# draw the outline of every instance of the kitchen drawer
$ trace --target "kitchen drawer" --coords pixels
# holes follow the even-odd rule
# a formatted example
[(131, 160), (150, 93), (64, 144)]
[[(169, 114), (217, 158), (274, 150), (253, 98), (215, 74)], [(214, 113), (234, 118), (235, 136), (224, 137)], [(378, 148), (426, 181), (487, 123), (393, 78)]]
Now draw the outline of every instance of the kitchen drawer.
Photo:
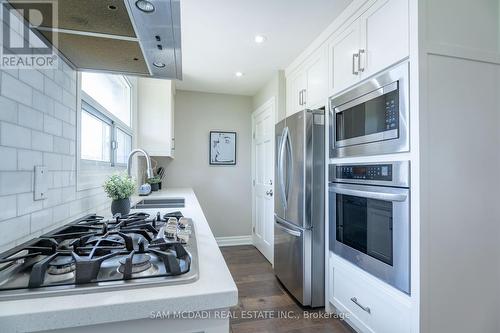
[(360, 332), (397, 333), (401, 333), (410, 332), (410, 302), (409, 297), (403, 295), (399, 295), (397, 291), (392, 292), (389, 286), (384, 286), (382, 281), (375, 280), (371, 281), (371, 277), (367, 277), (355, 267), (349, 267), (350, 264), (338, 258), (330, 258), (330, 277), (333, 279), (330, 282), (330, 301), (338, 311), (348, 314), (348, 319)]

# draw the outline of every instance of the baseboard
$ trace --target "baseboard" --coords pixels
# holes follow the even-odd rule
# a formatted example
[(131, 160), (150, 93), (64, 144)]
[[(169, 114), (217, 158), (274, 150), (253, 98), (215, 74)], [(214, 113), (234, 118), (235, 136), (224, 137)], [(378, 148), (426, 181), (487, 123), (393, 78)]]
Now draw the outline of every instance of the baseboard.
[(247, 245), (251, 245), (253, 244), (252, 237), (251, 235), (248, 235), (244, 236), (240, 236), (220, 237), (216, 237), (217, 244), (221, 247), (232, 246)]

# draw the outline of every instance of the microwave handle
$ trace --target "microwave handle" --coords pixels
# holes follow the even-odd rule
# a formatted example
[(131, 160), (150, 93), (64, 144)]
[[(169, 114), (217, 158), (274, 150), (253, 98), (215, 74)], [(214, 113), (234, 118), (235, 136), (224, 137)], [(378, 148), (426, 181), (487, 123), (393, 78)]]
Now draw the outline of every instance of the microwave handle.
[(408, 196), (405, 194), (385, 193), (369, 191), (352, 189), (333, 187), (333, 192), (340, 194), (355, 196), (372, 199), (385, 201), (398, 202), (402, 202), (406, 201)]

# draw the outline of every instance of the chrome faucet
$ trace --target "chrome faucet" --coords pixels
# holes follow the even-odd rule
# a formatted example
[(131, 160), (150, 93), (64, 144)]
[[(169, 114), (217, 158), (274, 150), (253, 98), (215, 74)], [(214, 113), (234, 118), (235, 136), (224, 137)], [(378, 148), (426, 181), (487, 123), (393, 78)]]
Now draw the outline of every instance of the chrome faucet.
[(148, 153), (145, 151), (141, 149), (136, 149), (131, 151), (128, 157), (127, 168), (127, 173), (130, 178), (131, 176), (131, 168), (132, 158), (135, 154), (140, 153), (142, 153), (146, 159), (147, 168), (146, 173), (147, 171), (147, 178), (153, 178), (153, 172), (151, 166), (151, 159)]

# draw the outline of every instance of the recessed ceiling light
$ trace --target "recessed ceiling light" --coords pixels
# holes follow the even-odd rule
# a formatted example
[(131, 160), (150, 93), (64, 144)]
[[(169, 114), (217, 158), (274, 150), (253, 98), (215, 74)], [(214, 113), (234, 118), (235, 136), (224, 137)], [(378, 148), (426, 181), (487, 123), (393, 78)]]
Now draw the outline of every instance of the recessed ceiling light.
[(164, 63), (160, 62), (154, 62), (153, 65), (158, 68), (164, 68), (166, 65)]
[(236, 72), (235, 75), (237, 77), (241, 77), (245, 74), (241, 72), (240, 72)]
[(142, 11), (148, 13), (150, 13), (154, 11), (155, 9), (154, 5), (149, 1), (145, 0), (139, 0), (137, 1), (136, 2), (136, 7)]
[(263, 35), (256, 35), (254, 38), (255, 43), (260, 44), (265, 42), (267, 38)]

